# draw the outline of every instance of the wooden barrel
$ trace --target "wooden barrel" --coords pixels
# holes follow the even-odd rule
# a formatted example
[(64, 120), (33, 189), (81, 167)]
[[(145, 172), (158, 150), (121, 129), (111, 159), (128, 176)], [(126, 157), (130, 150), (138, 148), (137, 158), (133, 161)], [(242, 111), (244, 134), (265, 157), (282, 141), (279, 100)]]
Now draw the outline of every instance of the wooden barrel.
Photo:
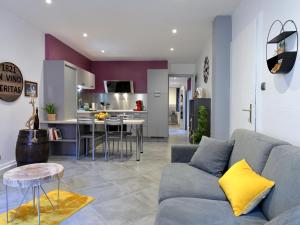
[(16, 157), (17, 165), (20, 166), (35, 163), (39, 163), (46, 162), (48, 161), (49, 153), (49, 142), (48, 137), (47, 130), (31, 130), (25, 129), (27, 130), (20, 130), (19, 132), (18, 139), (16, 145)]

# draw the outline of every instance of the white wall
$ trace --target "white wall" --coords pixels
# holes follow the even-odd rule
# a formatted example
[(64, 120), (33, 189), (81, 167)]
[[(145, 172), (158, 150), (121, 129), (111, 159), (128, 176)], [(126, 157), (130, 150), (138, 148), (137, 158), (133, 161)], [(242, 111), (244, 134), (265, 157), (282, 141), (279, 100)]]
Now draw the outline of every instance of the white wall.
[[(204, 88), (205, 92), (205, 97), (210, 98), (211, 98), (212, 94), (212, 34), (211, 32), (210, 37), (205, 43), (205, 48), (202, 50), (201, 55), (198, 60), (196, 65), (197, 69), (198, 80), (197, 81), (196, 88)], [(207, 83), (204, 82), (203, 73), (204, 63), (205, 57), (208, 57), (209, 59), (209, 77)]]
[[(23, 79), (36, 82), (41, 83), (43, 69), (44, 51), (44, 33), (34, 28), (29, 24), (25, 22), (18, 17), (0, 8), (0, 23), (1, 31), (0, 40), (0, 62), (11, 62), (17, 65), (20, 69), (23, 75)], [(0, 121), (1, 125), (0, 138), (0, 153), (1, 157), (0, 164), (0, 170), (6, 167), (13, 165), (15, 162), (15, 147), (19, 130), (25, 128), (25, 123), (32, 113), (32, 109), (29, 103), (29, 99), (24, 97), (24, 90), (21, 97), (15, 102), (9, 103), (0, 100)]]
[(194, 75), (196, 71), (196, 65), (194, 64), (169, 64), (168, 69), (169, 67), (169, 74), (176, 75)]
[[(265, 44), (268, 31), (273, 21), (277, 19), (284, 21), (292, 18), (300, 28), (300, 16), (299, 11), (300, 5), (300, 1), (291, 0), (287, 0), (283, 2), (278, 0), (242, 0), (239, 7), (236, 10), (233, 15), (233, 39), (239, 33), (243, 31), (244, 27), (260, 15), (260, 21), (262, 24), (262, 29), (261, 36), (259, 41), (260, 49), (257, 53), (257, 62), (262, 64), (258, 72), (258, 78), (257, 86), (259, 86), (262, 81), (266, 82), (267, 90), (263, 92), (258, 89), (257, 94), (258, 107), (257, 112), (257, 131), (288, 141), (293, 144), (300, 145), (300, 140), (299, 136), (300, 132), (300, 106), (299, 102), (300, 96), (300, 67), (299, 54), (293, 71), (287, 75), (272, 75), (268, 70), (265, 60)], [(232, 66), (234, 66), (234, 62), (232, 62)]]

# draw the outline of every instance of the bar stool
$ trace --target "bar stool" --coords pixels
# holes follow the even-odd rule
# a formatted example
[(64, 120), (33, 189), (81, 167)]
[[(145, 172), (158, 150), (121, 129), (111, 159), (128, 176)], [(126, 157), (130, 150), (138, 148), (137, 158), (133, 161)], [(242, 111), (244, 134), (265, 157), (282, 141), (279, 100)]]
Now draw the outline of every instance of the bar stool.
[[(89, 148), (89, 142), (91, 139), (92, 143), (92, 160), (96, 159), (95, 158), (95, 144), (96, 140), (102, 140), (102, 144), (104, 141), (104, 136), (105, 136), (103, 132), (96, 132), (95, 129), (95, 120), (94, 115), (88, 114), (78, 114), (77, 117), (77, 121), (78, 141), (78, 148), (76, 154), (76, 158), (79, 159), (80, 152), (81, 148), (81, 141), (83, 140), (85, 144), (85, 155), (88, 156), (89, 151), (88, 146)], [(88, 132), (87, 130), (81, 128), (86, 128), (87, 125), (89, 128)]]
[[(118, 146), (119, 148), (119, 143), (121, 143), (121, 148), (117, 150), (120, 150), (121, 160), (122, 162), (123, 160), (123, 142), (124, 138), (126, 141), (126, 131), (123, 130), (123, 123), (124, 117), (122, 116), (118, 116), (120, 117), (116, 117), (106, 118), (104, 122), (105, 126), (105, 160), (109, 160), (110, 150), (110, 143), (109, 145), (110, 140), (117, 141), (118, 141)], [(110, 130), (111, 127), (115, 128), (114, 130)]]

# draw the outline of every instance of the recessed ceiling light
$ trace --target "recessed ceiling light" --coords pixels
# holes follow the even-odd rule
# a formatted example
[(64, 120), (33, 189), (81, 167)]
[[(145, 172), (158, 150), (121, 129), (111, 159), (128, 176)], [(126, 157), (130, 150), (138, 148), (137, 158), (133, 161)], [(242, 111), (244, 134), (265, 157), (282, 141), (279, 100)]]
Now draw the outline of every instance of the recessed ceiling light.
[(44, 1), (48, 4), (52, 4), (52, 0), (46, 0)]
[(83, 37), (87, 37), (89, 35), (87, 33), (83, 33)]
[(170, 48), (170, 51), (174, 51), (175, 49), (174, 48)]
[(175, 29), (172, 29), (172, 33), (175, 34), (177, 33), (177, 29), (173, 28)]
[(105, 53), (105, 50), (101, 50), (101, 53)]

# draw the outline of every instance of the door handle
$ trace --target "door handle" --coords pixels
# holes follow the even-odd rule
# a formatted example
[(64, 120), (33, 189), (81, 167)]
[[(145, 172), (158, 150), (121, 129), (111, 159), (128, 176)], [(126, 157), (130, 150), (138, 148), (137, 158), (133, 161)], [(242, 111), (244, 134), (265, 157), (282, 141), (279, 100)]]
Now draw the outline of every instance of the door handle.
[(241, 111), (248, 112), (249, 112), (249, 120), (248, 118), (249, 123), (253, 124), (252, 123), (252, 111), (253, 111), (252, 107), (253, 109), (252, 104), (250, 104), (249, 107), (249, 109), (244, 109)]

